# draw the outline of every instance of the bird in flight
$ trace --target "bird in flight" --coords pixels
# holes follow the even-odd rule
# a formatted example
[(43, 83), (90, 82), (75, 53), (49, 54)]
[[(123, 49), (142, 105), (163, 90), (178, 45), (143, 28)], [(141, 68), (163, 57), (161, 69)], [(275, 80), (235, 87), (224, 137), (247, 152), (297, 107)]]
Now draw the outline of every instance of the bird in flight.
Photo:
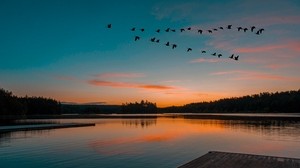
[(169, 46), (170, 46), (170, 43), (168, 42), (164, 45)]
[(232, 27), (232, 25), (228, 25), (227, 28), (227, 29), (231, 29)]
[(135, 36), (135, 41), (140, 40), (140, 37), (139, 36)]
[(151, 42), (155, 42), (155, 38), (156, 37), (150, 39)]
[(203, 53), (206, 53), (206, 51), (204, 50), (200, 51)]
[(108, 28), (112, 28), (112, 24), (108, 24), (107, 27)]
[(217, 31), (219, 30), (215, 28), (212, 30)]
[(161, 41), (158, 39), (157, 38), (156, 43), (159, 43)]
[(222, 55), (223, 54), (218, 54), (218, 58), (220, 58)]
[(143, 31), (141, 32), (144, 32), (146, 30), (143, 28), (139, 30)]
[(164, 31), (169, 32), (170, 30), (170, 28), (168, 28)]
[(181, 32), (185, 31), (185, 29), (183, 28), (181, 28), (180, 31)]
[(234, 56), (234, 60), (238, 61), (239, 55), (235, 57)]
[(170, 30), (173, 32), (176, 32), (176, 30), (174, 29)]
[(191, 30), (191, 27), (188, 27), (187, 30)]
[(199, 28), (198, 33), (202, 34), (203, 31), (200, 29)]
[(136, 28), (134, 26), (131, 30), (131, 31), (135, 31)]
[(243, 32), (245, 32), (249, 29), (247, 28), (242, 29), (245, 31)]
[(259, 33), (261, 34), (264, 30), (263, 28), (261, 29), (259, 29)]
[(212, 33), (212, 30), (206, 30), (210, 33)]
[(259, 29), (256, 33), (258, 36), (260, 33)]
[(242, 30), (244, 28), (241, 27), (237, 27), (238, 31)]
[(214, 53), (210, 55), (215, 56), (216, 56), (216, 53)]
[(218, 28), (223, 30), (223, 27), (220, 27)]
[(188, 48), (187, 51), (187, 52), (192, 51), (192, 48)]
[(177, 46), (178, 45), (174, 44), (172, 45), (172, 49), (176, 48)]
[(157, 29), (156, 32), (159, 33), (160, 31), (160, 29)]
[(234, 54), (233, 54), (228, 58), (233, 59), (234, 58)]
[(253, 32), (256, 27), (254, 26), (251, 27), (251, 32)]

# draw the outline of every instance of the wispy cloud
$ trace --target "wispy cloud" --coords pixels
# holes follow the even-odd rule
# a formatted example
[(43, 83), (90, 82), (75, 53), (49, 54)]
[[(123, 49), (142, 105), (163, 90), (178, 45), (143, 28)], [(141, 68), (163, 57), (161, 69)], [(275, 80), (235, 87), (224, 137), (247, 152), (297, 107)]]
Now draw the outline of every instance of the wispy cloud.
[(222, 61), (225, 61), (222, 59), (212, 59), (198, 58), (200, 59), (195, 59), (189, 62), (192, 63), (214, 63)]
[(251, 53), (262, 52), (266, 52), (275, 50), (280, 49), (287, 49), (292, 50), (298, 52), (300, 52), (300, 41), (290, 41), (290, 42), (278, 44), (270, 44), (261, 46), (251, 47), (238, 48), (234, 50), (234, 52), (241, 53)]
[(138, 83), (122, 82), (105, 81), (103, 80), (89, 80), (88, 83), (92, 85), (106, 87), (123, 88), (136, 88), (150, 90), (169, 90), (176, 89), (176, 87), (164, 85), (145, 84)]
[(278, 75), (277, 75), (266, 73), (255, 71), (236, 70), (235, 70), (231, 71), (223, 71), (211, 73), (211, 75), (230, 75), (232, 76), (231, 80), (284, 80), (291, 81), (300, 80), (300, 78), (289, 77)]
[(291, 68), (300, 67), (300, 64), (298, 63), (279, 63), (281, 64), (277, 63), (270, 63), (272, 64), (268, 64), (262, 67), (275, 70), (276, 69)]
[(145, 77), (145, 74), (141, 73), (100, 73), (102, 74), (98, 74), (94, 75), (95, 77), (104, 78), (136, 78)]

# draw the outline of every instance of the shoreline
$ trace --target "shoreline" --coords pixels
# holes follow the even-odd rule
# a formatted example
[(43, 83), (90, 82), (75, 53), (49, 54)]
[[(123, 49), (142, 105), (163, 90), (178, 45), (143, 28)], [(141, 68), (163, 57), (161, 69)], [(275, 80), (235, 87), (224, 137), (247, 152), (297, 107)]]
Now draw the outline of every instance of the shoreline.
[(161, 113), (157, 114), (79, 114), (57, 115), (37, 115), (27, 116), (26, 120), (27, 119), (132, 119), (141, 118), (154, 119), (163, 117), (166, 118), (174, 118), (197, 119), (213, 119), (236, 120), (268, 120), (272, 119), (277, 120), (299, 120), (300, 122), (300, 113)]

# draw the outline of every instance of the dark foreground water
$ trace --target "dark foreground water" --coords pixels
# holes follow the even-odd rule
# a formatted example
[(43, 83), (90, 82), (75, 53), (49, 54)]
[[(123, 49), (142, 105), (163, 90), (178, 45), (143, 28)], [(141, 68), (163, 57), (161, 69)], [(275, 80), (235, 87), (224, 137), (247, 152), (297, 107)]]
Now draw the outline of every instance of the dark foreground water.
[(17, 132), (4, 134), (0, 134), (0, 167), (17, 168), (31, 167), (72, 168), (76, 167), (85, 168), (99, 167), (103, 168), (132, 167), (147, 167), (151, 168), (156, 167), (176, 167), (184, 163), (200, 156), (212, 150), (247, 153), (300, 158), (300, 121), (282, 120), (252, 121), (250, 120), (225, 120), (169, 118), (160, 117), (155, 119), (96, 119), (84, 120), (80, 119), (72, 120), (54, 120), (61, 122), (92, 122), (97, 123), (95, 127), (70, 128), (41, 131)]

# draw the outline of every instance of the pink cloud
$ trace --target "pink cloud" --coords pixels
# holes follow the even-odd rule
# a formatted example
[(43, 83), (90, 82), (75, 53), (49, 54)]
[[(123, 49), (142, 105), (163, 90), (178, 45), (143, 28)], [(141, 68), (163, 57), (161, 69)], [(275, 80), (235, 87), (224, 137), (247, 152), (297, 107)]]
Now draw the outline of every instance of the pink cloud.
[(290, 42), (279, 44), (264, 45), (262, 46), (256, 47), (252, 47), (238, 48), (234, 50), (234, 52), (239, 53), (251, 53), (262, 52), (266, 52), (275, 50), (280, 49), (287, 49), (292, 50), (298, 52), (300, 52), (300, 41), (290, 41)]
[(111, 87), (120, 88), (137, 88), (151, 90), (169, 90), (176, 89), (176, 88), (172, 86), (162, 85), (144, 84), (137, 83), (121, 82), (116, 82), (100, 80), (92, 80), (88, 81), (89, 84), (97, 86)]
[(222, 61), (220, 60), (225, 61), (222, 59), (210, 59), (201, 58), (193, 60), (192, 59), (191, 63), (204, 63), (202, 62), (210, 63), (214, 63)]
[(146, 76), (142, 73), (103, 73), (95, 75), (96, 77), (103, 78), (137, 78), (144, 77)]
[(300, 24), (300, 16), (271, 16), (269, 17), (255, 17), (247, 18), (243, 19), (246, 23), (258, 25), (262, 25), (266, 26), (282, 24)]
[(289, 68), (300, 67), (300, 64), (298, 63), (285, 63), (277, 64), (279, 63), (274, 63), (272, 64), (268, 64), (264, 66), (266, 68), (275, 70), (276, 69)]
[(291, 81), (300, 80), (300, 78), (289, 77), (277, 75), (269, 74), (270, 73), (265, 73), (254, 71), (253, 71), (236, 70), (232, 71), (224, 71), (211, 73), (211, 75), (230, 75), (232, 76), (232, 80), (280, 80)]

